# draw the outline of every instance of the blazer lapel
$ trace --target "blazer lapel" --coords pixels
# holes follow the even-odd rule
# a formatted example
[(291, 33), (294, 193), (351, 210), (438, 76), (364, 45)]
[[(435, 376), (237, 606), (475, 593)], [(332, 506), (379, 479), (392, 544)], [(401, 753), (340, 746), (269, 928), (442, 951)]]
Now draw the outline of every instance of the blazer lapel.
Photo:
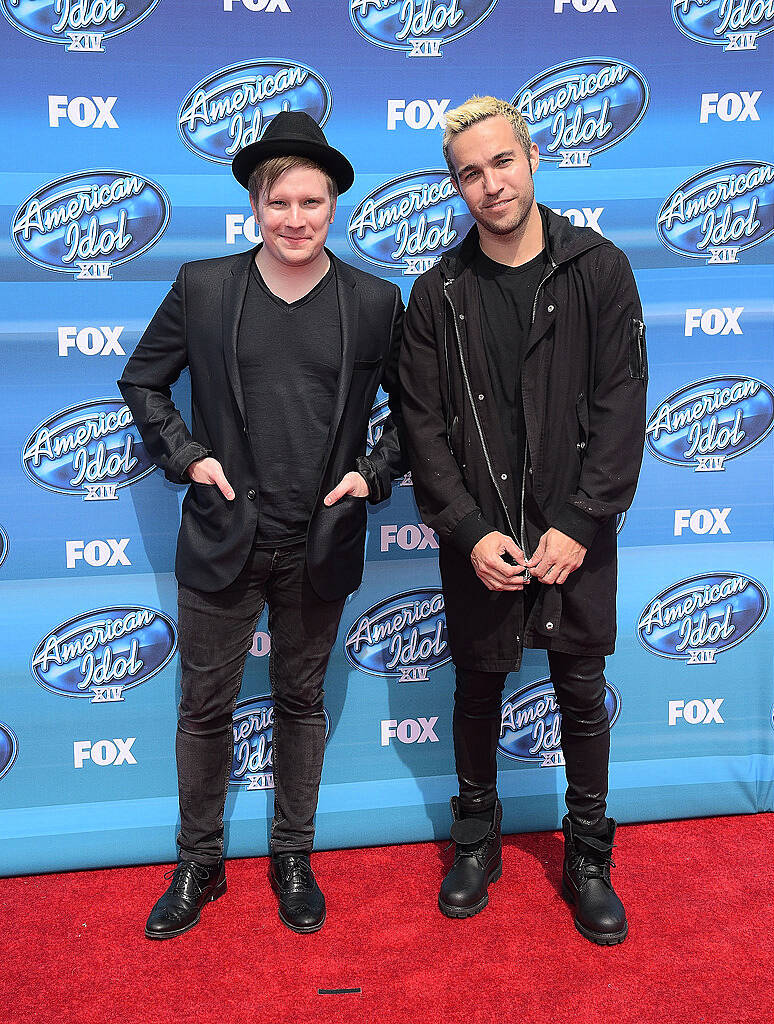
[(223, 351), (227, 374), (242, 421), (246, 427), (247, 422), (241, 378), (239, 371), (237, 348), (240, 322), (249, 280), (250, 267), (256, 250), (250, 250), (237, 262), (224, 282), (222, 293), (222, 329)]
[(350, 386), (355, 359), (358, 334), (359, 296), (355, 279), (346, 264), (329, 254), (335, 264), (338, 302), (341, 324), (341, 337), (342, 341), (341, 362), (338, 385), (331, 421), (328, 443), (329, 451), (345, 408)]

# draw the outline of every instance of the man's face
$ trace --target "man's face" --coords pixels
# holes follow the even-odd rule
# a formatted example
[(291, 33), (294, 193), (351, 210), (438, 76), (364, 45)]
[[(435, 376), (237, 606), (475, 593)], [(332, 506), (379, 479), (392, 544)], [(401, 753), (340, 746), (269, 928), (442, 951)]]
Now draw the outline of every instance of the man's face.
[(529, 214), (534, 202), (534, 189), (532, 175), (539, 165), (538, 147), (532, 143), (529, 161), (509, 122), (503, 116), (493, 116), (479, 122), (456, 136), (451, 144), (449, 153), (458, 178), (455, 186), (482, 230), (504, 237), (522, 226)]
[(287, 267), (300, 268), (312, 263), (320, 254), (326, 241), (329, 228), (333, 221), (336, 203), (331, 201), (325, 176), (315, 168), (297, 167), (284, 172), (273, 186), (269, 195), (261, 193), (257, 209), (251, 199), (253, 213), (259, 225), (264, 245), (273, 258)]

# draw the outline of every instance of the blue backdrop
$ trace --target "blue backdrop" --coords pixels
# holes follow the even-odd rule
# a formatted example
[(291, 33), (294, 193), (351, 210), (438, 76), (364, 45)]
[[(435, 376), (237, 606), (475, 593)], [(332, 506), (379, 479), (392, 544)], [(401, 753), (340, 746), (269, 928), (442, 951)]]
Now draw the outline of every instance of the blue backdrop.
[[(477, 91), (513, 99), (529, 122), (542, 152), (536, 194), (549, 207), (610, 237), (629, 254), (642, 295), (650, 350), (649, 422), (640, 488), (620, 528), (619, 643), (608, 664), (608, 708), (613, 723), (610, 810), (621, 821), (754, 811), (773, 807), (772, 514), (774, 158), (772, 152), (774, 4), (760, 0), (305, 0), (2, 0), (2, 153), (0, 453), (0, 584), (3, 634), (0, 703), (0, 873), (173, 859), (177, 812), (173, 739), (179, 684), (173, 551), (182, 494), (151, 466), (114, 381), (183, 261), (247, 249), (257, 239), (244, 192), (229, 175), (230, 156), (286, 107), (309, 111), (356, 166), (356, 183), (340, 201), (329, 244), (342, 259), (397, 281), (407, 298), (414, 278), (467, 231), (470, 216), (450, 188), (440, 149), (443, 112)], [(370, 516), (365, 580), (347, 604), (327, 677), (328, 746), (318, 817), (318, 845), (332, 847), (445, 836), (453, 775), (450, 666), (433, 533), (420, 525), (409, 477)], [(507, 830), (555, 829), (562, 814), (563, 773), (556, 712), (544, 655), (533, 651), (506, 687), (499, 761)], [(265, 854), (271, 810), (271, 707), (266, 666), (270, 639), (259, 621), (235, 721), (235, 761), (226, 809), (229, 855)], [(377, 401), (370, 429), (373, 442), (385, 412)], [(188, 382), (182, 378), (175, 395), (185, 408)]]

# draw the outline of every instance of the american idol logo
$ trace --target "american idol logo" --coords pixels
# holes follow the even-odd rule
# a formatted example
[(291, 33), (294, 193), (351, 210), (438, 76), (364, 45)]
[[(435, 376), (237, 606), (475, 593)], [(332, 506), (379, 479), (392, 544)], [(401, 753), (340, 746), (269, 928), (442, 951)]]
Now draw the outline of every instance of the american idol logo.
[(25, 34), (46, 42), (66, 44), (68, 52), (104, 52), (104, 40), (130, 30), (146, 18), (161, 0), (0, 0), (0, 9), (10, 23)]
[(664, 399), (650, 415), (646, 427), (646, 444), (656, 458), (671, 465), (692, 467), (696, 472), (724, 471), (726, 462), (744, 454), (765, 439), (774, 427), (774, 391), (765, 383), (754, 378), (730, 375), (704, 379), (685, 386)]
[(72, 406), (54, 414), (36, 428), (25, 442), (22, 453), (22, 465), (28, 477), (42, 488), (60, 493), (81, 495), (84, 500), (118, 500), (117, 490), (135, 483), (155, 470), (155, 466), (148, 455), (128, 407), (117, 399), (98, 399)]
[(312, 68), (299, 62), (270, 59), (261, 59), (241, 63), (217, 70), (197, 84), (184, 99), (178, 112), (178, 128), (182, 141), (196, 155), (218, 163), (230, 164), (235, 153), (242, 148), (259, 140), (272, 118), (282, 111), (292, 110), (307, 112), (321, 127), (326, 122), (332, 107), (331, 91), (326, 81)]
[(774, 31), (774, 0), (671, 0), (673, 20), (682, 33), (692, 40), (711, 45), (722, 45), (725, 51), (757, 50), (757, 38)]
[(348, 659), (355, 667), (370, 674), (397, 678), (399, 682), (416, 682), (427, 681), (429, 671), (450, 662), (451, 655), (446, 637), (443, 594), (440, 590), (418, 589), (393, 596), (375, 605), (357, 619), (350, 628), (345, 639), (345, 652)]
[(620, 142), (634, 130), (643, 118), (649, 102), (649, 87), (643, 75), (631, 65), (620, 60), (604, 58), (589, 58), (567, 62), (540, 73), (522, 87), (512, 101), (529, 125), (532, 141), (537, 144), (543, 159), (558, 163), (559, 167), (590, 166), (590, 159)]
[(102, 608), (80, 614), (57, 626), (41, 640), (31, 658), (31, 671), (36, 681), (45, 689), (60, 696), (88, 698), (94, 703), (116, 702), (124, 700), (123, 693), (149, 680), (166, 666), (174, 655), (177, 645), (176, 627), (172, 620), (161, 611), (141, 606), (128, 605)]
[(425, 170), (412, 172), (390, 180), (368, 194), (352, 213), (347, 228), (350, 247), (365, 261), (380, 268), (393, 271), (398, 269), (407, 275), (418, 275), (433, 266), (444, 252), (458, 243), (474, 223), (465, 203), (455, 190), (447, 170)]
[(11, 729), (0, 721), (0, 780), (10, 770), (14, 763), (18, 752), (18, 742), (17, 738)]
[[(233, 719), (233, 758), (229, 784), (251, 790), (265, 790), (274, 788), (273, 760), (273, 745), (274, 705), (271, 696), (254, 696), (236, 704)], [(325, 723), (325, 738), (327, 743), (330, 731), (330, 721), (327, 711), (324, 711)]]
[[(551, 680), (543, 679), (529, 684), (512, 694), (503, 702), (500, 735), (498, 751), (511, 758), (532, 763), (540, 767), (556, 767), (565, 764), (561, 748), (561, 716)], [(621, 696), (615, 687), (606, 681), (605, 690), (605, 704), (611, 728), (620, 714)]]
[(0, 565), (3, 564), (7, 556), (9, 549), (9, 539), (6, 531), (0, 524)]
[(685, 257), (705, 259), (708, 264), (738, 263), (738, 253), (765, 241), (774, 234), (774, 165), (763, 161), (739, 161), (721, 164), (702, 171), (679, 186), (663, 204), (657, 218), (657, 233), (662, 244), (676, 253)]
[(44, 185), (23, 202), (13, 217), (11, 235), (15, 247), (25, 259), (43, 269), (75, 275), (76, 279), (111, 279), (111, 269), (143, 254), (161, 237), (169, 221), (170, 203), (165, 191), (154, 182), (137, 174), (111, 170), (94, 170), (77, 172)]
[(368, 41), (382, 47), (405, 51), (407, 57), (442, 57), (442, 45), (457, 39), (479, 26), (490, 15), (498, 0), (350, 0), (350, 18), (355, 29)]
[(718, 655), (740, 644), (759, 626), (767, 614), (769, 601), (768, 593), (758, 581), (746, 575), (716, 572), (693, 577), (673, 584), (651, 600), (641, 613), (638, 624), (638, 637), (643, 647), (651, 653), (666, 658), (682, 660), (689, 664), (713, 664)]
[(388, 417), (390, 412), (388, 398), (381, 388), (379, 388), (372, 408), (367, 431), (366, 454), (370, 455), (371, 452), (382, 436), (384, 424)]

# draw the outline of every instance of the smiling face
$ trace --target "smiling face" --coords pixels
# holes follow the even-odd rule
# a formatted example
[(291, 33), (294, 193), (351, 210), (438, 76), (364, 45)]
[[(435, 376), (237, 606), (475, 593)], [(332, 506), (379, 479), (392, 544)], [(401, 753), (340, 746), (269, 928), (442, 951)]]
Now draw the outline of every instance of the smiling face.
[(271, 188), (269, 194), (260, 193), (257, 205), (251, 197), (251, 204), (268, 255), (286, 268), (303, 268), (313, 263), (321, 255), (335, 212), (336, 202), (330, 198), (327, 180), (321, 171), (310, 167), (294, 167), (282, 173)]
[(539, 165), (538, 148), (533, 142), (528, 159), (509, 122), (500, 115), (485, 118), (455, 136), (449, 147), (449, 155), (456, 174), (456, 187), (479, 226), (479, 231), (502, 237), (522, 231), (535, 205), (532, 175)]

